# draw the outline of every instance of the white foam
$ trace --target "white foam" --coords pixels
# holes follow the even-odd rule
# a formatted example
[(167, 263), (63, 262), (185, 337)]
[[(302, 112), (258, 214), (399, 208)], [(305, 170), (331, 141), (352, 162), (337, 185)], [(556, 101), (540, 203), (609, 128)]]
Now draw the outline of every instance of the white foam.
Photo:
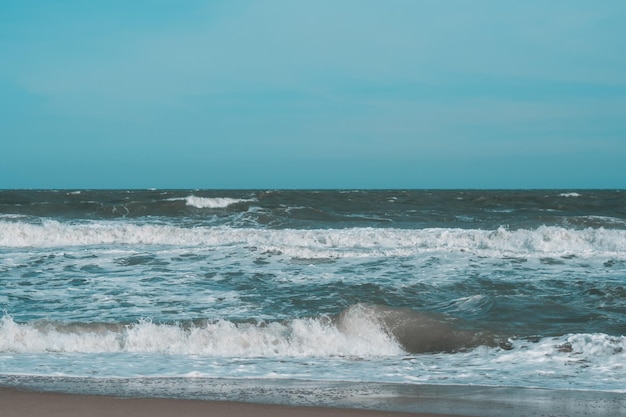
[(599, 376), (624, 375), (623, 364), (626, 360), (626, 336), (612, 336), (605, 334), (598, 333), (596, 334), (570, 334), (555, 338), (545, 338), (536, 343), (532, 343), (522, 340), (513, 341), (513, 350), (501, 353), (492, 360), (503, 372), (518, 373), (517, 377), (522, 379), (527, 376), (535, 377), (538, 372), (544, 375), (552, 375), (556, 378), (563, 378), (565, 374), (579, 374), (588, 367), (593, 367), (593, 373)]
[(235, 204), (246, 202), (251, 202), (256, 200), (246, 199), (238, 199), (226, 197), (216, 197), (212, 198), (202, 197), (192, 195), (180, 200), (184, 200), (188, 206), (190, 206), (203, 209), (204, 208), (214, 209), (219, 208), (225, 208)]
[(346, 330), (340, 330), (327, 319), (297, 319), (284, 323), (273, 322), (266, 324), (237, 324), (223, 319), (198, 327), (184, 328), (178, 325), (156, 324), (147, 320), (120, 328), (92, 325), (75, 326), (24, 324), (16, 324), (10, 316), (6, 315), (0, 321), (0, 353), (12, 352), (27, 353), (59, 352), (68, 353), (153, 353), (213, 356), (220, 357), (330, 357), (334, 356), (371, 357), (397, 355), (402, 353), (400, 346), (382, 330), (375, 320), (367, 317), (354, 317)]
[(559, 197), (564, 197), (568, 198), (579, 197), (582, 195), (580, 194), (575, 192), (572, 192), (568, 193), (563, 193), (559, 194)]
[(46, 219), (39, 224), (0, 220), (0, 247), (54, 247), (96, 245), (164, 245), (222, 247), (238, 246), (243, 249), (304, 259), (361, 257), (409, 256), (423, 253), (440, 252), (466, 252), (489, 256), (563, 256), (561, 255), (626, 257), (626, 230), (595, 228), (588, 228), (580, 230), (549, 226), (542, 226), (536, 229), (508, 230), (502, 227), (496, 230), (458, 229), (437, 228), (413, 230), (386, 228), (364, 228), (301, 230), (290, 229), (280, 230), (221, 227), (202, 227), (188, 228), (151, 224), (136, 224), (128, 222), (98, 222), (71, 224)]
[(538, 341), (512, 340), (512, 351), (483, 346), (471, 350), (450, 354), (407, 355), (367, 316), (357, 314), (368, 309), (350, 309), (354, 315), (347, 318), (351, 329), (341, 331), (327, 319), (298, 319), (283, 323), (274, 322), (266, 325), (238, 324), (223, 320), (192, 328), (143, 321), (133, 325), (112, 327), (83, 324), (83, 328), (62, 325), (18, 324), (7, 314), (0, 319), (0, 374), (104, 376), (113, 377), (162, 376), (245, 378), (294, 378), (330, 381), (374, 381), (396, 383), (458, 384), (538, 387), (558, 389), (588, 389), (625, 392), (623, 382), (626, 377), (626, 337), (603, 334), (574, 334), (543, 338)]
[(22, 325), (15, 323), (10, 316), (6, 315), (0, 319), (0, 352), (16, 352), (20, 353), (43, 352), (82, 352), (91, 353), (111, 351), (115, 351), (119, 344), (115, 334), (111, 332), (100, 333), (96, 332), (67, 333), (45, 328), (39, 329), (30, 325)]
[(604, 334), (570, 334), (565, 336), (543, 338), (536, 342), (520, 339), (512, 341), (513, 350), (505, 350), (497, 348), (480, 347), (476, 349), (451, 355), (436, 355), (421, 357), (408, 361), (411, 365), (416, 367), (415, 372), (403, 374), (406, 381), (413, 383), (449, 383), (484, 385), (538, 387), (558, 389), (592, 389), (621, 392), (625, 392), (623, 382), (626, 375), (626, 370), (623, 365), (626, 360), (626, 336), (615, 337)]

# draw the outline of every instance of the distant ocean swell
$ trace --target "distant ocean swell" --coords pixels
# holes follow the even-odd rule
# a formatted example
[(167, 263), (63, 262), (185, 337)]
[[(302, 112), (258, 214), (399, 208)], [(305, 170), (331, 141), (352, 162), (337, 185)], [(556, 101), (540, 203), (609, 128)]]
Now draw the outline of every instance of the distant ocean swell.
[(522, 228), (532, 230), (543, 225), (570, 228), (626, 228), (626, 222), (623, 203), (623, 194), (619, 191), (562, 192), (558, 191), (483, 191), (479, 190), (423, 191), (382, 190), (378, 191), (221, 191), (102, 190), (52, 191), (6, 190), (0, 193), (0, 217), (35, 221), (40, 218), (75, 221), (80, 220), (124, 220), (159, 221), (187, 226), (210, 225), (222, 225), (238, 227), (314, 229), (318, 228), (377, 227), (413, 228), (452, 227), (492, 230), (504, 225), (512, 230)]

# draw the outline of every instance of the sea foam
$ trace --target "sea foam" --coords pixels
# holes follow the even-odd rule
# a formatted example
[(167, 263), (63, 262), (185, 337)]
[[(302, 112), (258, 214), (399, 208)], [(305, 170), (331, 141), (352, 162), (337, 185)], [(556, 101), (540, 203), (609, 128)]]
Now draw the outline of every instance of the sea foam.
[(575, 229), (551, 226), (542, 226), (535, 229), (525, 229), (511, 230), (501, 227), (495, 230), (436, 228), (412, 230), (385, 228), (316, 229), (315, 230), (234, 228), (225, 226), (184, 228), (168, 225), (97, 221), (89, 223), (68, 224), (54, 220), (44, 220), (37, 224), (18, 221), (0, 221), (0, 247), (51, 247), (103, 245), (166, 245), (215, 247), (238, 246), (263, 253), (282, 254), (289, 257), (307, 259), (325, 258), (405, 256), (433, 252), (467, 252), (490, 256), (561, 256), (565, 255), (588, 256), (608, 256), (620, 259), (626, 257), (626, 230), (597, 228)]
[(27, 353), (59, 352), (64, 353), (153, 353), (214, 356), (219, 357), (324, 357), (341, 356), (370, 357), (400, 355), (403, 351), (396, 341), (385, 333), (373, 318), (362, 315), (351, 316), (340, 331), (328, 318), (304, 318), (283, 322), (257, 323), (236, 323), (225, 320), (219, 320), (199, 326), (185, 326), (178, 324), (157, 324), (145, 319), (126, 326), (88, 323), (80, 324), (46, 323), (38, 322), (17, 324), (8, 314), (0, 320), (0, 353), (12, 352)]
[(207, 208), (209, 209), (226, 208), (232, 205), (240, 203), (252, 202), (257, 200), (247, 199), (238, 199), (226, 197), (215, 197), (211, 198), (205, 197), (200, 197), (191, 195), (184, 198), (177, 200), (184, 200), (188, 206), (202, 209)]
[[(398, 375), (406, 383), (542, 386), (571, 389), (597, 389), (623, 392), (624, 364), (626, 357), (626, 337), (598, 333), (566, 335), (535, 340), (519, 339), (510, 341), (511, 349), (483, 346), (454, 353), (408, 354), (369, 317), (357, 314), (347, 330), (340, 330), (327, 319), (295, 319), (284, 323), (244, 324), (220, 320), (196, 327), (173, 324), (157, 324), (146, 320), (125, 326), (97, 324), (67, 325), (60, 323), (17, 323), (7, 314), (0, 321), (0, 373), (5, 364), (25, 374), (47, 374), (53, 370), (55, 375), (152, 376), (189, 376), (257, 378), (307, 378), (341, 381), (366, 379), (370, 381), (397, 382)], [(119, 370), (119, 363), (126, 363), (127, 367)], [(372, 362), (378, 371), (371, 374)], [(111, 353), (118, 359), (111, 364)], [(353, 309), (352, 313), (367, 310)], [(70, 357), (72, 366), (66, 363)]]

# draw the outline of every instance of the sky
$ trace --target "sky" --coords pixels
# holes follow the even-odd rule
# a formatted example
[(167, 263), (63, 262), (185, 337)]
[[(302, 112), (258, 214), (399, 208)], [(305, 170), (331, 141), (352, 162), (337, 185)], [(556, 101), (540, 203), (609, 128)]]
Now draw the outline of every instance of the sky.
[(626, 187), (626, 1), (610, 0), (509, 0), (216, 0), (154, 1), (6, 0), (0, 2), (0, 188), (613, 188)]

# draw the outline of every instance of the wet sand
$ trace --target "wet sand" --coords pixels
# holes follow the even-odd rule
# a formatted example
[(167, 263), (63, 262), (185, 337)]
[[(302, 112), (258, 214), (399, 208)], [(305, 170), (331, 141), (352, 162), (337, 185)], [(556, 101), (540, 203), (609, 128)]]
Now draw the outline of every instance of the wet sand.
[(240, 382), (222, 385), (215, 381), (203, 381), (196, 390), (178, 391), (178, 396), (163, 391), (160, 397), (154, 390), (139, 391), (123, 380), (117, 387), (114, 381), (106, 381), (96, 387), (77, 380), (83, 387), (57, 382), (54, 386), (48, 383), (36, 385), (32, 380), (28, 383), (6, 385), (0, 383), (0, 417), (111, 417), (115, 416), (154, 417), (180, 416), (185, 417), (213, 416), (262, 417), (308, 417), (327, 416), (350, 417), (432, 417), (436, 416), (523, 417), (549, 416), (554, 417), (626, 417), (626, 393), (503, 387), (372, 384), (339, 384), (324, 386), (294, 381), (267, 382), (253, 381), (249, 386)]
[(204, 416), (221, 417), (231, 416), (244, 417), (311, 417), (326, 416), (349, 417), (418, 417), (441, 417), (447, 415), (423, 413), (412, 413), (320, 407), (259, 404), (237, 402), (144, 398), (122, 398), (103, 396), (23, 391), (10, 388), (0, 388), (0, 414), (4, 417), (103, 417), (123, 416), (144, 417), (168, 417), (173, 416), (196, 417)]

